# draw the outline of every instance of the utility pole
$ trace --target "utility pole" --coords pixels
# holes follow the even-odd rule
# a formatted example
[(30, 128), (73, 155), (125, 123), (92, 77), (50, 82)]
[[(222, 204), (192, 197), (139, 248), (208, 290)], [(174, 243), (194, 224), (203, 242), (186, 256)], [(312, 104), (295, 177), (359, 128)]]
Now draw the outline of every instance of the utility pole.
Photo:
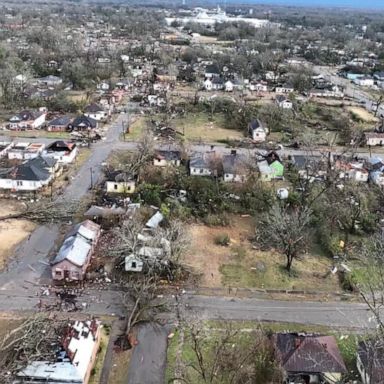
[(93, 171), (91, 166), (90, 168), (90, 179), (91, 183), (90, 188), (92, 191), (93, 187)]

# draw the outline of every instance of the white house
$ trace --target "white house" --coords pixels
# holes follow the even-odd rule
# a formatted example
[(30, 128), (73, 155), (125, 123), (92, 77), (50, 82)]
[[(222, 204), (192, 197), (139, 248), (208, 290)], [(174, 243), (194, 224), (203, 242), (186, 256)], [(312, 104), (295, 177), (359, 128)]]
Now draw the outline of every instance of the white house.
[(14, 130), (25, 129), (37, 129), (41, 127), (45, 123), (46, 115), (46, 110), (42, 108), (41, 110), (37, 111), (24, 110), (17, 114), (13, 116), (9, 119), (9, 125), (8, 123), (9, 128)]
[(157, 150), (154, 157), (153, 162), (154, 166), (162, 167), (169, 166), (180, 166), (181, 162), (181, 155), (180, 151), (172, 150)]
[(228, 92), (233, 92), (234, 88), (234, 84), (229, 80), (225, 82), (224, 87), (225, 91)]
[(210, 152), (204, 152), (206, 153), (198, 152), (191, 155), (189, 166), (190, 174), (194, 176), (210, 176), (214, 174), (215, 168), (215, 163), (217, 160), (215, 151)]
[(277, 81), (279, 79), (279, 75), (277, 74), (273, 71), (267, 71), (265, 74), (265, 79), (268, 80), (273, 81)]
[(95, 103), (92, 103), (85, 108), (84, 114), (87, 118), (88, 117), (97, 121), (102, 121), (107, 119), (108, 117), (108, 112), (105, 111), (102, 107)]
[(63, 81), (60, 77), (51, 75), (48, 75), (48, 76), (40, 78), (37, 80), (38, 84), (41, 84), (50, 87), (55, 87), (60, 85), (64, 82)]
[[(62, 350), (57, 355), (57, 361), (32, 361), (17, 374), (15, 384), (43, 382), (49, 384), (64, 384), (68, 383), (77, 384), (88, 384), (96, 359), (100, 344), (101, 336), (101, 323), (96, 320), (78, 321), (77, 320), (68, 324), (64, 334), (58, 336), (58, 340), (61, 340), (62, 346)], [(52, 350), (52, 356), (54, 356), (56, 351)]]
[(368, 87), (372, 87), (374, 84), (374, 79), (370, 77), (365, 76), (363, 77), (357, 78), (354, 80), (353, 81), (356, 85)]
[(291, 93), (295, 91), (294, 90), (293, 86), (286, 84), (287, 85), (278, 86), (275, 88), (275, 92), (281, 94)]
[(237, 182), (241, 183), (246, 181), (248, 174), (248, 162), (246, 156), (234, 152), (228, 155), (224, 155), (222, 160), (223, 166), (223, 178), (225, 182)]
[(250, 91), (263, 92), (267, 92), (268, 90), (268, 85), (260, 82), (257, 83), (253, 83), (249, 84), (249, 89)]
[(204, 89), (208, 91), (211, 91), (212, 89), (212, 82), (209, 78), (205, 80), (203, 84)]
[(62, 164), (68, 164), (72, 163), (75, 159), (78, 153), (78, 148), (75, 143), (68, 142), (62, 141), (55, 141), (46, 147), (46, 148), (43, 152), (43, 157), (51, 157), (55, 159)]
[(20, 165), (16, 166), (6, 173), (0, 176), (0, 189), (6, 190), (14, 192), (29, 192), (36, 191), (46, 186), (50, 183), (54, 176), (46, 169), (39, 166), (39, 164), (27, 162)]
[(277, 97), (276, 95), (275, 101), (278, 106), (283, 109), (292, 109), (293, 107), (293, 103), (288, 99), (284, 96), (282, 95), (278, 95)]
[(203, 84), (204, 89), (208, 91), (215, 90), (223, 90), (225, 87), (224, 81), (221, 78), (215, 77), (211, 79), (206, 79)]
[(378, 132), (367, 132), (366, 134), (365, 132), (366, 144), (366, 145), (371, 146), (380, 146), (384, 145), (384, 133)]
[(104, 81), (99, 83), (98, 83), (96, 87), (97, 87), (98, 90), (104, 91), (108, 91), (110, 88), (110, 84), (108, 82)]
[(254, 141), (260, 143), (266, 141), (266, 140), (268, 133), (268, 129), (265, 127), (263, 125), (258, 119), (254, 119), (249, 123), (248, 128), (249, 133)]

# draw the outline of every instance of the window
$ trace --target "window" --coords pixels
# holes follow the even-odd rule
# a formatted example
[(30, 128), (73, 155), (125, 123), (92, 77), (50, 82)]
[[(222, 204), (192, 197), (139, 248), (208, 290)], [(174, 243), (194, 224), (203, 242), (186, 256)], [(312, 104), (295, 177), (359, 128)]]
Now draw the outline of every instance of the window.
[(130, 192), (131, 190), (131, 186), (127, 186), (127, 191)]
[(200, 174), (202, 174), (204, 170), (202, 169), (200, 169)]
[(56, 269), (55, 272), (55, 276), (58, 277), (62, 277), (62, 271), (58, 269)]
[(133, 261), (131, 264), (131, 268), (136, 269), (137, 267), (137, 263)]
[(18, 180), (17, 183), (16, 181), (17, 186), (22, 186), (23, 184), (23, 182)]
[(118, 189), (118, 185), (116, 184), (114, 184), (114, 190), (117, 190)]

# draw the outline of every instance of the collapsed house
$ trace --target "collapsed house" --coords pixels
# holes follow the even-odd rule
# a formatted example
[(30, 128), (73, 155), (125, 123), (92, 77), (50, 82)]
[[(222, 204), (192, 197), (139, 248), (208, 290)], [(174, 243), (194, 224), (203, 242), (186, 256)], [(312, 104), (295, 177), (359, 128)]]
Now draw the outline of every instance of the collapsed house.
[(42, 382), (46, 384), (64, 384), (68, 383), (75, 384), (88, 384), (96, 358), (100, 343), (101, 323), (96, 320), (89, 320), (87, 321), (75, 321), (69, 324), (64, 335), (62, 335), (61, 349), (56, 352), (56, 361), (33, 361), (18, 373), (14, 384), (32, 384)]

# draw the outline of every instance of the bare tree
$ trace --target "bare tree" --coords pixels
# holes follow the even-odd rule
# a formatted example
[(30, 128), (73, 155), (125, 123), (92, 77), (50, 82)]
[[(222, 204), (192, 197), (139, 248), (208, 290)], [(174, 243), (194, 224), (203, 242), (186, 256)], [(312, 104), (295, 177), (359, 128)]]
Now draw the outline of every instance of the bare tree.
[(229, 323), (225, 324), (222, 329), (208, 329), (199, 323), (189, 323), (180, 330), (183, 334), (183, 343), (188, 344), (189, 359), (178, 363), (183, 366), (177, 368), (176, 377), (170, 379), (168, 383), (179, 382), (191, 384), (196, 382), (214, 384), (258, 383), (259, 384), (276, 382), (281, 376), (274, 362), (272, 349), (269, 340), (261, 330), (255, 330), (251, 335), (247, 334), (245, 343), (245, 336), (239, 329), (233, 329)]
[(64, 221), (72, 221), (74, 216), (78, 213), (81, 204), (77, 201), (54, 201), (54, 202), (45, 199), (32, 203), (25, 202), (25, 208), (19, 212), (3, 216), (0, 216), (0, 221), (12, 219), (27, 219), (42, 224)]
[(286, 268), (289, 273), (294, 260), (304, 253), (308, 245), (308, 237), (310, 228), (311, 216), (312, 211), (306, 207), (292, 207), (288, 205), (280, 204), (282, 205), (275, 205), (264, 215), (258, 221), (256, 231), (256, 240), (262, 244), (271, 247), (279, 249), (286, 256)]
[(68, 323), (66, 320), (59, 320), (51, 318), (46, 315), (39, 314), (29, 317), (18, 326), (6, 334), (0, 342), (0, 381), (4, 384), (12, 383), (16, 372), (23, 368), (33, 361), (56, 361), (56, 353), (61, 344), (61, 338)]

